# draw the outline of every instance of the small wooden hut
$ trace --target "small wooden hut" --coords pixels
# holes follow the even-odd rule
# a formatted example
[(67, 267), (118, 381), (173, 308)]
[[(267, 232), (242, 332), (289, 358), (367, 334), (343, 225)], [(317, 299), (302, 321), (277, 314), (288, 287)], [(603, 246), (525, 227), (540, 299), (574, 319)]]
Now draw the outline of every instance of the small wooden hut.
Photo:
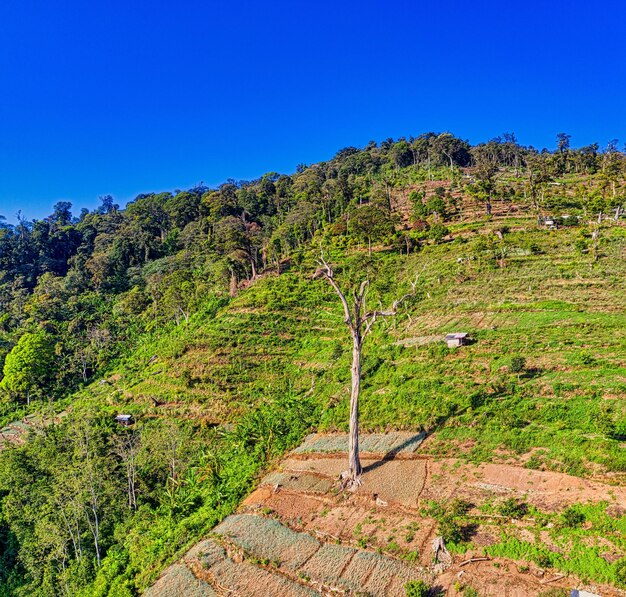
[(464, 345), (468, 343), (469, 339), (468, 333), (451, 333), (446, 335), (445, 340), (449, 348), (458, 347)]

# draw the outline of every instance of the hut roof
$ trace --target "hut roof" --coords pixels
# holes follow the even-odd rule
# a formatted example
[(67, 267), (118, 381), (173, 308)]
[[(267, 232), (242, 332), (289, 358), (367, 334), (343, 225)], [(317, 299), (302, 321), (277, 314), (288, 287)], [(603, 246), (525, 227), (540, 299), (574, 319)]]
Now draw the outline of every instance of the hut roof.
[(462, 339), (466, 338), (468, 335), (468, 333), (451, 333), (446, 335), (445, 339), (447, 340)]

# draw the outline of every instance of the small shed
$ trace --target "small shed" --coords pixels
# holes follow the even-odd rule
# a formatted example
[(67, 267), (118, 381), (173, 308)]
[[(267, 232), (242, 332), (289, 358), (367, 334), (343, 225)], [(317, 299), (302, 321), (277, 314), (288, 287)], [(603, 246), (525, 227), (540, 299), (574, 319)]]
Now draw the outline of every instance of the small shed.
[(539, 225), (544, 227), (550, 230), (554, 230), (558, 228), (558, 223), (557, 219), (553, 216), (538, 216), (537, 221)]
[(132, 424), (132, 415), (128, 414), (119, 414), (115, 416), (115, 421), (120, 424), (126, 426), (128, 426)]
[(451, 333), (446, 335), (445, 340), (447, 344), (450, 348), (456, 347), (464, 345), (468, 343), (469, 339), (468, 333)]

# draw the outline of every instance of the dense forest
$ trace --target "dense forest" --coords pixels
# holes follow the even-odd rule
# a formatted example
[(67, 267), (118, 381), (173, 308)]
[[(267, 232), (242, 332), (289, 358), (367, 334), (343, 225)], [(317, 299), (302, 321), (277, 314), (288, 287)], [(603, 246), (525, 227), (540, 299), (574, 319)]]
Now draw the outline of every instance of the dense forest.
[[(573, 148), (568, 135), (559, 133), (553, 150), (522, 147), (511, 133), (473, 146), (449, 133), (424, 135), (341, 149), (329, 161), (299, 166), (293, 175), (270, 172), (253, 181), (228, 180), (215, 189), (202, 186), (170, 192), (140, 194), (122, 210), (112, 196), (103, 196), (97, 209), (74, 214), (70, 201), (57, 202), (48, 218), (28, 222), (19, 213), (17, 225), (0, 222), (0, 416), (4, 426), (35, 413), (42, 417), (40, 428), (22, 445), (4, 450), (0, 456), (0, 594), (14, 595), (134, 595), (154, 577), (155, 570), (187, 542), (205, 532), (237, 503), (264, 462), (293, 445), (320, 416), (319, 407), (305, 387), (278, 386), (281, 397), (275, 401), (260, 400), (255, 410), (238, 409), (208, 422), (208, 415), (147, 418), (129, 430), (112, 420), (117, 403), (97, 404), (85, 396), (110, 387), (109, 372), (166, 332), (184, 336), (191, 323), (215, 318), (217, 312), (265, 278), (297, 270), (306, 286), (321, 247), (337, 260), (352, 252), (367, 258), (380, 251), (397, 256), (418, 254), (428, 247), (453, 242), (456, 223), (510, 217), (530, 218), (539, 226), (578, 227), (575, 249), (593, 261), (601, 258), (602, 221), (619, 221), (626, 202), (626, 155), (616, 141)], [(478, 240), (472, 250), (488, 267), (500, 267), (510, 254), (503, 231)], [(190, 391), (203, 383), (193, 369), (176, 372)], [(160, 542), (143, 540), (142, 533), (155, 524), (160, 530)], [(285, 290), (285, 310), (302, 306), (287, 303), (292, 290)], [(528, 241), (529, 253), (541, 250)], [(144, 366), (156, 355), (145, 354)]]

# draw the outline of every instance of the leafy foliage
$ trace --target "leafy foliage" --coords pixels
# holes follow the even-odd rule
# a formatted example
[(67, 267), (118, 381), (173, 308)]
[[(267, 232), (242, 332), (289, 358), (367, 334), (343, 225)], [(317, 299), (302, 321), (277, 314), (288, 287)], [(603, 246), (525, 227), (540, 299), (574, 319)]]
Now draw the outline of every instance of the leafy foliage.
[(411, 581), (405, 584), (405, 591), (406, 597), (427, 597), (430, 591), (430, 587), (424, 581), (420, 580), (414, 580), (416, 581)]
[[(0, 582), (9, 595), (134, 595), (150, 584), (163, 566), (235, 508), (263, 470), (312, 429), (345, 430), (350, 357), (337, 324), (341, 315), (328, 287), (311, 279), (321, 246), (348, 281), (370, 278), (370, 303), (387, 304), (399, 295), (417, 270), (422, 272), (416, 300), (403, 306), (399, 318), (375, 331), (365, 359), (361, 418), (363, 429), (424, 428), (433, 432), (427, 449), (438, 455), (459, 455), (459, 445), (470, 446), (465, 457), (486, 461), (503, 452), (514, 458), (536, 448), (526, 465), (584, 475), (593, 469), (626, 471), (626, 459), (619, 445), (626, 413), (620, 401), (603, 399), (624, 393), (624, 366), (616, 355), (624, 318), (612, 306), (624, 295), (623, 233), (618, 210), (625, 200), (624, 155), (613, 147), (570, 148), (564, 136), (554, 152), (521, 147), (511, 134), (474, 147), (450, 134), (429, 134), (340, 150), (330, 161), (301, 167), (291, 176), (271, 172), (254, 181), (228, 181), (214, 189), (201, 186), (173, 193), (141, 194), (123, 210), (107, 195), (98, 209), (73, 217), (69, 202), (59, 202), (47, 219), (0, 226), (0, 361), (2, 368), (0, 416), (4, 424), (37, 412), (45, 423), (23, 444), (0, 453)], [(450, 541), (463, 541), (468, 519), (467, 505), (456, 503), (436, 514), (442, 531)], [(431, 339), (458, 329), (469, 330), (476, 342), (453, 352)], [(547, 554), (503, 540), (502, 551), (562, 565), (558, 554)], [(589, 575), (618, 582), (621, 568), (590, 557)], [(587, 525), (563, 513), (561, 530), (583, 534)], [(112, 421), (120, 411), (136, 415), (133, 427), (124, 429)], [(537, 224), (537, 217), (554, 213), (557, 231)], [(598, 213), (617, 209), (617, 219), (597, 223)], [(518, 368), (511, 355), (526, 355)]]

